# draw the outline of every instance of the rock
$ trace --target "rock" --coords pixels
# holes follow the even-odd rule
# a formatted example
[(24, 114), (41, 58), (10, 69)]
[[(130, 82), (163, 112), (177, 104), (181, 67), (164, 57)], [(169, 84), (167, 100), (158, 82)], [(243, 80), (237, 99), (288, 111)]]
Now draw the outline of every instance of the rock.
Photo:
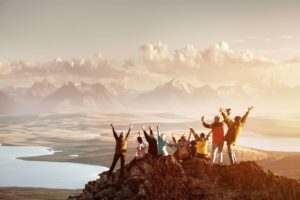
[(163, 200), (172, 199), (187, 200), (191, 199), (208, 200), (236, 200), (240, 199), (249, 200), (266, 200), (270, 199), (275, 200), (300, 200), (300, 185), (299, 181), (275, 175), (271, 171), (266, 172), (253, 161), (243, 162), (231, 166), (221, 165), (212, 165), (209, 159), (203, 159), (193, 158), (179, 163), (173, 156), (161, 157), (154, 159), (149, 155), (143, 160), (135, 161), (125, 166), (125, 173), (122, 179), (119, 178), (119, 169), (109, 177), (105, 172), (99, 175), (100, 179), (88, 182), (80, 195), (75, 197), (69, 197), (68, 200), (122, 200), (126, 199), (141, 200), (151, 200), (156, 199)]

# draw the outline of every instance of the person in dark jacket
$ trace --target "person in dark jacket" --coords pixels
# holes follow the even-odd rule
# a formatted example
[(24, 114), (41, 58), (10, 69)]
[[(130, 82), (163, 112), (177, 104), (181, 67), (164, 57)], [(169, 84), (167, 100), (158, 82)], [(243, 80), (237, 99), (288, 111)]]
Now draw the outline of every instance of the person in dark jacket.
[[(219, 155), (219, 163), (222, 163), (223, 159), (223, 152), (224, 140), (224, 133), (223, 122), (220, 122), (220, 117), (215, 115), (213, 123), (209, 124), (205, 123), (204, 118), (204, 116), (202, 116), (201, 120), (204, 127), (212, 130), (212, 146), (211, 159), (213, 163), (216, 163), (217, 152)], [(228, 115), (228, 112), (227, 113)]]
[(124, 174), (124, 166), (126, 157), (127, 145), (128, 137), (133, 126), (131, 124), (125, 138), (123, 133), (122, 131), (118, 137), (118, 134), (116, 132), (113, 124), (111, 124), (112, 129), (114, 137), (116, 141), (115, 152), (114, 156), (113, 161), (110, 168), (109, 173), (110, 174), (112, 173), (118, 160), (120, 159), (121, 161), (121, 171), (120, 176), (122, 177)]
[(248, 109), (246, 113), (245, 113), (243, 117), (239, 116), (237, 116), (233, 119), (235, 120), (231, 120), (228, 115), (223, 108), (220, 108), (220, 111), (224, 119), (224, 121), (228, 127), (228, 128), (227, 132), (225, 136), (225, 140), (227, 143), (227, 145), (229, 157), (231, 164), (235, 164), (237, 161), (237, 159), (234, 151), (234, 147), (237, 141), (237, 139), (240, 134), (243, 127), (246, 122), (247, 119), (250, 112), (253, 108), (253, 106), (249, 107), (248, 108)]
[(149, 145), (148, 146), (148, 153), (152, 155), (155, 159), (158, 155), (158, 152), (157, 141), (153, 133), (153, 131), (150, 125), (149, 128), (150, 134), (147, 133), (144, 126), (142, 127), (144, 134), (145, 138)]

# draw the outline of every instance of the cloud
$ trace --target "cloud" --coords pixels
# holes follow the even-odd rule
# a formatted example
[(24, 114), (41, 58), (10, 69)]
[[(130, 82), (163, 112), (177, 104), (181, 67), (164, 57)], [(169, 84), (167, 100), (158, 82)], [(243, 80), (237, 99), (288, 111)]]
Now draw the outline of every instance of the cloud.
[(289, 40), (293, 39), (296, 37), (289, 35), (282, 35), (280, 36), (279, 37), (279, 38)]
[(277, 81), (286, 82), (292, 84), (300, 84), (298, 78), (300, 74), (299, 69), (300, 57), (295, 57), (281, 62), (268, 59), (257, 53), (245, 50), (232, 49), (228, 43), (224, 42), (213, 44), (204, 49), (199, 49), (192, 45), (188, 45), (182, 48), (170, 49), (168, 45), (161, 42), (151, 44), (147, 44), (143, 45), (139, 48), (140, 56), (133, 58), (129, 58), (122, 60), (115, 59), (111, 60), (107, 59), (101, 52), (89, 57), (66, 60), (59, 57), (50, 61), (45, 62), (23, 61), (12, 61), (9, 63), (0, 63), (0, 82), (3, 86), (5, 82), (14, 85), (20, 85), (26, 83), (29, 85), (33, 82), (42, 78), (47, 78), (58, 83), (69, 81), (79, 82), (84, 81), (90, 82), (103, 81), (125, 83), (129, 86), (136, 89), (152, 88), (171, 79), (179, 79), (199, 84), (204, 83), (216, 84), (232, 82), (244, 82), (255, 83), (270, 77), (274, 77)]
[(58, 79), (67, 79), (65, 80), (73, 79), (92, 78), (90, 79), (99, 78), (111, 78), (115, 79), (122, 78), (124, 72), (119, 69), (113, 67), (111, 62), (105, 58), (98, 52), (95, 56), (84, 58), (75, 58), (71, 60), (64, 60), (61, 58), (57, 58), (51, 61), (46, 62), (20, 61), (13, 61), (5, 66), (0, 67), (0, 73), (3, 78), (9, 78), (18, 80), (20, 78), (29, 78), (29, 77), (33, 79), (41, 77), (55, 77)]
[(177, 49), (171, 52), (166, 44), (159, 42), (155, 44), (147, 44), (140, 47), (141, 57), (143, 62), (147, 67), (150, 72), (164, 74), (167, 76), (187, 76), (196, 78), (205, 81), (225, 81), (230, 79), (237, 80), (252, 79), (257, 79), (265, 70), (273, 65), (273, 62), (261, 56), (255, 54), (249, 51), (235, 50), (231, 49), (229, 45), (225, 41), (217, 44), (213, 44), (206, 49), (202, 50), (196, 48), (192, 45), (189, 45), (184, 48)]

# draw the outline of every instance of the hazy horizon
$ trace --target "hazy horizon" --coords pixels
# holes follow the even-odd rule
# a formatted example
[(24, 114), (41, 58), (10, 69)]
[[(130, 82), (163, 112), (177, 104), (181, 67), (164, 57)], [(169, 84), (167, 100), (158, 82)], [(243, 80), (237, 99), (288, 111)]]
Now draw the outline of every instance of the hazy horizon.
[[(1, 0), (0, 5), (0, 25), (2, 32), (0, 39), (0, 77), (1, 109), (9, 113), (8, 106), (16, 107), (21, 113), (33, 111), (52, 112), (67, 110), (76, 112), (117, 110), (121, 112), (146, 110), (161, 111), (198, 111), (214, 110), (220, 106), (228, 106), (241, 110), (252, 104), (256, 107), (258, 113), (300, 113), (298, 103), (300, 99), (300, 30), (297, 25), (300, 17), (298, 10), (300, 1), (243, 1), (229, 0), (225, 5), (218, 1), (138, 1), (134, 0), (120, 1), (71, 1)], [(74, 86), (63, 87), (63, 83), (74, 82)], [(47, 83), (41, 83), (42, 80), (47, 80)], [(16, 103), (11, 106), (9, 102)]]

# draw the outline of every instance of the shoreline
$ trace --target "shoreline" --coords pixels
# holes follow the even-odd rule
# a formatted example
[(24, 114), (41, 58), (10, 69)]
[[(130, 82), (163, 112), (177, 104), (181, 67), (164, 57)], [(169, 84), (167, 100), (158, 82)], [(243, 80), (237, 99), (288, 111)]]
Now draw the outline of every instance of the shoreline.
[(51, 189), (45, 188), (25, 187), (0, 187), (0, 200), (14, 200), (18, 199), (27, 200), (35, 200), (39, 199), (48, 200), (64, 200), (68, 198), (68, 196), (77, 195), (81, 193), (82, 189)]

